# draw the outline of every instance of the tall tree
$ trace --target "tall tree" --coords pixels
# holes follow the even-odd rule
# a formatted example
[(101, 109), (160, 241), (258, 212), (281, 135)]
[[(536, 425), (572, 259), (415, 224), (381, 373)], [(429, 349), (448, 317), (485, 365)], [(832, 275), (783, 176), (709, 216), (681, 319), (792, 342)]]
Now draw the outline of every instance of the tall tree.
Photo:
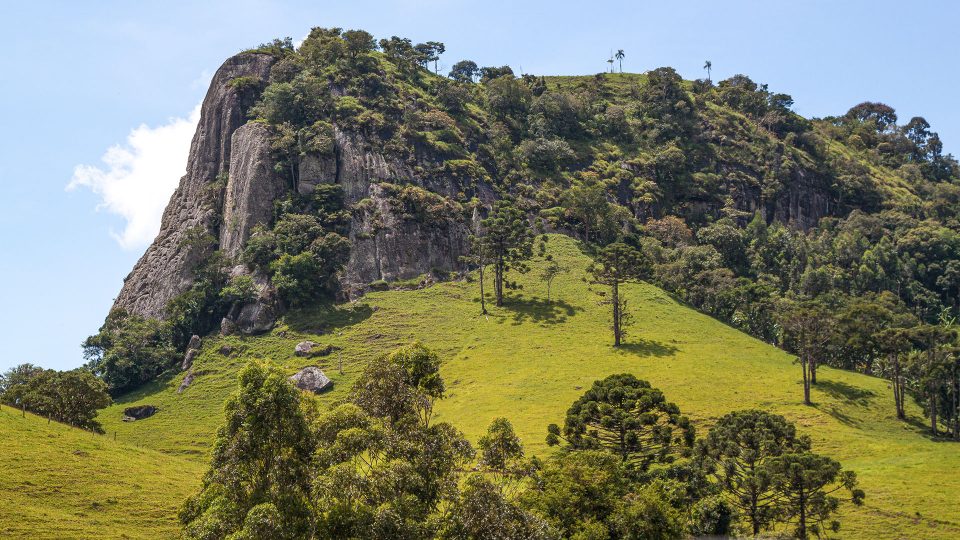
[[(310, 505), (310, 465), (313, 447), (310, 429), (300, 407), (300, 393), (280, 370), (251, 362), (240, 372), (237, 391), (225, 404), (225, 423), (218, 431), (208, 471), (204, 477), (200, 492), (189, 499), (181, 511), (180, 516), (186, 538), (266, 538), (291, 539), (312, 537), (312, 513)], [(270, 524), (266, 531), (264, 523)]]
[(779, 494), (774, 490), (771, 477), (766, 468), (772, 459), (785, 453), (800, 452), (810, 450), (810, 438), (798, 436), (794, 425), (781, 416), (757, 410), (747, 410), (730, 413), (720, 418), (699, 446), (699, 451), (709, 459), (713, 467), (713, 473), (720, 487), (747, 522), (754, 536), (771, 526), (778, 517)]
[(873, 337), (884, 357), (883, 368), (886, 374), (891, 380), (897, 418), (901, 420), (906, 420), (905, 405), (907, 385), (905, 379), (904, 358), (912, 347), (910, 336), (910, 330), (897, 328), (893, 329), (886, 329), (876, 333)]
[(472, 234), (468, 237), (469, 251), (466, 255), (460, 257), (462, 261), (471, 266), (476, 266), (478, 270), (478, 275), (479, 291), (482, 315), (487, 315), (485, 291), (485, 273), (486, 267), (490, 262), (490, 252), (491, 246), (486, 240), (484, 235), (483, 224), (481, 220), (475, 218)]
[(707, 72), (708, 76), (707, 81), (711, 81), (712, 62), (708, 59), (705, 63), (703, 67)]
[(842, 490), (850, 492), (852, 502), (857, 505), (863, 504), (864, 492), (857, 488), (857, 476), (851, 471), (843, 471), (841, 466), (836, 460), (809, 452), (783, 454), (772, 459), (767, 467), (774, 488), (784, 500), (781, 506), (783, 513), (782, 519), (796, 523), (795, 536), (802, 540), (808, 539), (812, 534), (819, 538), (826, 529), (836, 532), (840, 526), (839, 521), (832, 518), (839, 509), (840, 500), (832, 494)]
[(615, 55), (616, 58), (619, 62), (620, 73), (623, 73), (622, 62), (622, 61), (625, 56), (624, 50), (622, 49), (618, 49), (617, 53)]
[(611, 212), (611, 205), (607, 198), (606, 189), (604, 184), (592, 178), (588, 178), (573, 184), (564, 194), (562, 199), (567, 214), (582, 225), (585, 243), (589, 244), (591, 240), (591, 235), (598, 229), (600, 224), (610, 218)]
[(595, 382), (568, 410), (563, 431), (555, 423), (548, 427), (548, 444), (555, 445), (564, 439), (571, 449), (604, 449), (616, 454), (627, 467), (644, 472), (651, 464), (670, 462), (676, 455), (685, 453), (693, 445), (694, 429), (687, 418), (681, 414), (678, 406), (668, 401), (660, 390), (630, 374), (617, 374)]
[(914, 377), (914, 391), (922, 400), (929, 418), (931, 434), (935, 437), (939, 435), (939, 416), (944, 404), (945, 385), (951, 361), (951, 351), (957, 336), (954, 328), (941, 324), (924, 324), (911, 329), (910, 337), (919, 353), (911, 356), (910, 368)]
[(609, 287), (611, 296), (608, 302), (612, 305), (613, 315), (612, 328), (614, 336), (614, 346), (620, 346), (625, 335), (625, 326), (628, 321), (626, 297), (621, 294), (620, 288), (624, 283), (640, 281), (646, 272), (646, 262), (641, 252), (623, 243), (618, 242), (605, 247), (598, 254), (594, 263), (587, 269), (592, 277), (592, 283)]
[(503, 304), (504, 288), (515, 286), (504, 278), (511, 269), (523, 273), (529, 270), (524, 262), (532, 258), (533, 236), (526, 215), (512, 199), (504, 198), (495, 202), (489, 216), (481, 221), (481, 233), (476, 242), (480, 243), (477, 249), (485, 250), (494, 268), (494, 281), (496, 304), (499, 308)]
[(803, 378), (804, 402), (807, 406), (812, 404), (810, 397), (811, 385), (816, 384), (816, 373), (818, 365), (826, 360), (831, 351), (836, 338), (835, 327), (828, 310), (817, 302), (806, 302), (785, 306), (780, 316), (781, 333), (781, 345), (798, 356), (798, 362), (801, 366)]
[(475, 62), (468, 60), (461, 60), (453, 65), (448, 76), (452, 79), (456, 81), (465, 83), (474, 81), (480, 70)]

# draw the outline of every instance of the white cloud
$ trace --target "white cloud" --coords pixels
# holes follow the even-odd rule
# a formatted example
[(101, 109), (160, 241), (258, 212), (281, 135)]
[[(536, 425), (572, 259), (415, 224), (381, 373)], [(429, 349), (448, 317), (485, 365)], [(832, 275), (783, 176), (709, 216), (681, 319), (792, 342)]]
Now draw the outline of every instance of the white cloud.
[(200, 108), (199, 103), (186, 118), (172, 118), (165, 124), (155, 127), (143, 124), (131, 131), (125, 143), (112, 146), (103, 154), (101, 166), (77, 165), (66, 190), (87, 187), (101, 199), (97, 207), (120, 216), (125, 220), (125, 228), (119, 233), (111, 229), (110, 233), (124, 249), (139, 249), (150, 243), (158, 233), (163, 210), (185, 171), (191, 141), (199, 120)]

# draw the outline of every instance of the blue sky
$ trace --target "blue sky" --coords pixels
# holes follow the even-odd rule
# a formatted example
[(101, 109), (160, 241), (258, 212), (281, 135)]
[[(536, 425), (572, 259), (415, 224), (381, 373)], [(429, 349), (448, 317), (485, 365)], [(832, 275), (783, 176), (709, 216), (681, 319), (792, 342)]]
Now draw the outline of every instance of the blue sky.
[(443, 65), (468, 57), (483, 65), (512, 65), (515, 71), (538, 74), (589, 74), (604, 70), (610, 49), (625, 49), (624, 70), (640, 72), (668, 64), (687, 78), (703, 77), (703, 61), (712, 60), (714, 81), (742, 72), (794, 97), (797, 111), (810, 117), (837, 114), (866, 99), (894, 105), (902, 122), (921, 114), (940, 132), (948, 152), (960, 153), (960, 111), (952, 100), (960, 83), (959, 4), (953, 2), (831, 1), (762, 2), (758, 1), (564, 1), (541, 2), (408, 0), (388, 1), (152, 1), (6, 2), (0, 28), (7, 44), (0, 60), (0, 102), (4, 107), (0, 132), (0, 278), (4, 301), (0, 310), (1, 370), (25, 361), (63, 370), (83, 363), (79, 343), (99, 327), (124, 278), (156, 230), (159, 213), (182, 172), (197, 107), (213, 72), (227, 56), (275, 37), (303, 38), (312, 26), (363, 28), (382, 38), (397, 34), (417, 41), (436, 40), (447, 44)]

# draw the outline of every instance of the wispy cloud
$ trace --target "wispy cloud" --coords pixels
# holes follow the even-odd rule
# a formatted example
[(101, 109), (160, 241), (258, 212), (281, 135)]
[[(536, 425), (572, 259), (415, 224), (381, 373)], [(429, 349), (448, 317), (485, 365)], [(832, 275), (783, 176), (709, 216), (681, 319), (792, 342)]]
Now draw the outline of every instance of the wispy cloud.
[(110, 233), (124, 249), (139, 249), (150, 243), (159, 231), (162, 213), (172, 193), (185, 173), (190, 144), (200, 117), (199, 103), (186, 118), (172, 118), (165, 124), (153, 127), (143, 124), (129, 132), (125, 143), (109, 147), (101, 158), (102, 165), (79, 165), (75, 167), (73, 176), (66, 189), (87, 188), (101, 198), (97, 208), (121, 216), (126, 222), (121, 233), (111, 229)]

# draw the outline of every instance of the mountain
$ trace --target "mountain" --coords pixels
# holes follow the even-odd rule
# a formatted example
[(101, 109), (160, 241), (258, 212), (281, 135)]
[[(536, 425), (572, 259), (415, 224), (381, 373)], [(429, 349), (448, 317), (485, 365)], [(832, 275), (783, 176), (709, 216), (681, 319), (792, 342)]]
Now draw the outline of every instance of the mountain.
[[(233, 56), (216, 72), (204, 101), (185, 174), (164, 213), (160, 233), (128, 276), (101, 331), (84, 343), (91, 370), (105, 382), (116, 402), (98, 415), (107, 438), (88, 437), (114, 477), (101, 479), (107, 492), (128, 480), (131, 460), (150, 459), (148, 480), (163, 497), (149, 520), (123, 522), (133, 502), (95, 503), (107, 526), (130, 536), (171, 534), (183, 496), (196, 490), (240, 371), (254, 360), (277, 366), (287, 375), (315, 365), (332, 380), (333, 390), (308, 400), (322, 410), (350, 399), (350, 388), (372, 359), (415, 341), (439, 353), (446, 394), (433, 412), (475, 444), (494, 418), (509, 417), (530, 454), (557, 456), (546, 444), (547, 425), (563, 423), (566, 409), (595, 381), (620, 372), (646, 379), (680, 407), (701, 436), (732, 410), (757, 409), (783, 415), (811, 438), (815, 449), (857, 472), (867, 498), (864, 506), (841, 505), (844, 538), (939, 538), (960, 535), (955, 469), (960, 455), (949, 441), (960, 440), (960, 366), (949, 348), (960, 307), (960, 170), (928, 123), (918, 116), (901, 125), (892, 107), (865, 101), (840, 116), (806, 120), (792, 111), (792, 98), (739, 75), (723, 81), (685, 81), (671, 68), (590, 76), (516, 76), (511, 69), (459, 61), (445, 78), (431, 70), (444, 46), (394, 37), (377, 42), (367, 32), (316, 28), (299, 48), (282, 39)], [(644, 282), (623, 284), (614, 302), (586, 268), (612, 245), (637, 254)], [(63, 460), (63, 447), (36, 449), (38, 439), (62, 437), (70, 448), (79, 432), (31, 424), (30, 436), (18, 438), (8, 410), (0, 419), (13, 465), (35, 451)], [(76, 536), (86, 536), (102, 522), (86, 513), (82, 497), (67, 504)], [(610, 303), (628, 310), (626, 343), (610, 346)], [(155, 407), (156, 415), (130, 422), (124, 410), (137, 404)], [(40, 496), (34, 516), (64, 510)], [(78, 459), (68, 470), (72, 480), (92, 466)], [(31, 516), (34, 531), (61, 531)], [(322, 355), (296, 354), (307, 341)]]

